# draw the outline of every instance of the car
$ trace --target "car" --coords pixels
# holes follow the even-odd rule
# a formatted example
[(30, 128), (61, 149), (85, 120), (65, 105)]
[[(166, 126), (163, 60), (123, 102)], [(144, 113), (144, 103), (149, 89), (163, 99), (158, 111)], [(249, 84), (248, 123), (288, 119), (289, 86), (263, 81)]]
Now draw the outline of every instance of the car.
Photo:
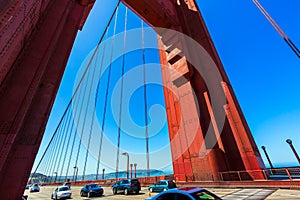
[(175, 185), (174, 181), (168, 180), (161, 180), (159, 181), (153, 185), (152, 185), (147, 189), (151, 192), (160, 192), (175, 188), (176, 188), (176, 183)]
[(133, 193), (137, 194), (139, 193), (141, 189), (140, 182), (139, 183), (138, 179), (126, 179), (124, 180), (120, 180), (116, 182), (116, 183), (112, 185), (112, 188), (113, 194), (116, 194), (120, 192), (124, 193), (126, 195)]
[(221, 198), (205, 189), (201, 188), (191, 187), (186, 187), (184, 188), (177, 188), (168, 190), (161, 193), (151, 198), (147, 198), (146, 200), (205, 200), (222, 200)]
[(40, 190), (40, 188), (37, 183), (36, 184), (32, 184), (29, 188), (29, 192), (39, 192)]
[(52, 199), (56, 199), (54, 200), (61, 199), (71, 198), (72, 193), (70, 188), (66, 186), (61, 186), (57, 188), (56, 188), (54, 192), (52, 193), (51, 198)]
[(86, 196), (87, 197), (98, 196), (102, 196), (104, 192), (104, 189), (100, 186), (98, 184), (92, 183), (94, 184), (88, 184), (83, 187), (82, 188), (80, 192), (80, 196), (82, 197)]
[(63, 186), (67, 186), (67, 187), (71, 188), (71, 182), (64, 182)]

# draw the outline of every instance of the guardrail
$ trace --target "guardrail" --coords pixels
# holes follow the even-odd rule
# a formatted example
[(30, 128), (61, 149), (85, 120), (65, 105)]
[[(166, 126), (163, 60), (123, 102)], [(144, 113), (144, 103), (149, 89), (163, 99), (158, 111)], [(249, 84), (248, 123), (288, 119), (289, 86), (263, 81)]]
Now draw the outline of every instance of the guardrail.
[[(157, 182), (160, 180), (174, 180), (174, 175), (165, 175), (163, 176), (144, 177), (139, 177), (137, 178), (143, 187), (144, 186), (148, 186)], [(96, 180), (87, 180), (81, 181), (71, 182), (71, 186), (72, 185), (82, 186), (90, 183), (96, 183), (103, 186), (109, 186), (113, 185), (116, 181), (125, 179), (127, 178), (120, 178), (118, 179), (114, 179)], [(64, 183), (61, 181), (56, 181), (58, 182), (45, 183), (45, 185), (60, 185)]]
[(251, 180), (251, 177), (259, 177), (256, 175), (260, 174), (264, 174), (261, 180), (289, 180), (291, 181), (296, 180), (300, 180), (300, 167), (296, 167), (294, 168), (277, 168), (261, 170), (255, 170), (235, 171), (219, 172), (220, 180), (223, 181), (246, 181)]

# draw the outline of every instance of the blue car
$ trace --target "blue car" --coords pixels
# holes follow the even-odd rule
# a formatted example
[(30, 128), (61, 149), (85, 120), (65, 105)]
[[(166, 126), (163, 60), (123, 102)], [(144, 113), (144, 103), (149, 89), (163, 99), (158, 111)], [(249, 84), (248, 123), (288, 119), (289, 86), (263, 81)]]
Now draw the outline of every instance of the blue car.
[(81, 190), (80, 195), (81, 197), (85, 196), (87, 197), (98, 196), (102, 196), (104, 192), (103, 188), (101, 187), (97, 184), (88, 184), (84, 186)]
[(39, 192), (40, 190), (40, 186), (39, 188), (38, 184), (33, 184), (29, 187), (29, 191), (32, 192)]
[(126, 195), (131, 194), (129, 193), (139, 194), (139, 193), (141, 189), (140, 182), (139, 183), (138, 179), (126, 179), (124, 180), (120, 180), (118, 181), (112, 186), (113, 194), (116, 194), (120, 192), (124, 193)]
[(157, 195), (151, 198), (147, 198), (146, 200), (221, 200), (221, 198), (210, 192), (202, 188), (188, 187), (185, 188), (173, 189), (168, 190)]
[(151, 192), (160, 192), (175, 188), (176, 188), (176, 184), (173, 181), (169, 180), (161, 180), (159, 181), (153, 185), (152, 185), (147, 189)]

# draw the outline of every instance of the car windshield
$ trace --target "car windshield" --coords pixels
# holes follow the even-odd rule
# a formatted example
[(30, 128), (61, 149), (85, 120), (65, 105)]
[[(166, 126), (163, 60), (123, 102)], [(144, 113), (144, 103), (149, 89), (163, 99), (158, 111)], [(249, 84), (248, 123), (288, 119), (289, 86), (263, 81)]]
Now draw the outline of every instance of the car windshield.
[(69, 189), (69, 187), (61, 187), (60, 186), (59, 191), (68, 191)]
[(125, 184), (129, 184), (129, 181), (127, 180), (123, 180), (123, 182), (121, 183)]
[(96, 188), (100, 187), (96, 184), (92, 184), (88, 186), (90, 187), (88, 188)]
[(208, 200), (219, 200), (219, 198), (215, 198), (213, 195), (206, 191), (200, 191), (202, 192), (197, 192), (192, 194), (190, 194), (198, 200), (203, 200), (201, 199)]

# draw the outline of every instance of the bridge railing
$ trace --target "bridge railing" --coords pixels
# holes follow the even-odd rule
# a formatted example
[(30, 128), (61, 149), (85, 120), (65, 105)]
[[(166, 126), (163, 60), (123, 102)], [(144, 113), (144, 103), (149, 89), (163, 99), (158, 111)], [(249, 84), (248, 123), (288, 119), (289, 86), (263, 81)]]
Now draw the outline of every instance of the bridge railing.
[(296, 180), (300, 180), (300, 167), (294, 167), (292, 168), (278, 168), (259, 170), (253, 170), (235, 171), (219, 172), (219, 174), (221, 181), (244, 181), (251, 180), (251, 177), (259, 177), (256, 175), (261, 174), (263, 174), (262, 180), (289, 180), (291, 181)]
[[(83, 180), (85, 181), (80, 180), (71, 182), (71, 185), (81, 186), (92, 183), (96, 183), (103, 186), (109, 186), (113, 185), (116, 181), (126, 179), (124, 178), (120, 178), (118, 179), (114, 179), (96, 180)], [(137, 177), (142, 186), (148, 186), (157, 182), (160, 180), (174, 180), (174, 175), (164, 175), (162, 176), (144, 177)], [(60, 181), (58, 181), (56, 182), (46, 183), (44, 184), (49, 185), (60, 185), (64, 183)]]

